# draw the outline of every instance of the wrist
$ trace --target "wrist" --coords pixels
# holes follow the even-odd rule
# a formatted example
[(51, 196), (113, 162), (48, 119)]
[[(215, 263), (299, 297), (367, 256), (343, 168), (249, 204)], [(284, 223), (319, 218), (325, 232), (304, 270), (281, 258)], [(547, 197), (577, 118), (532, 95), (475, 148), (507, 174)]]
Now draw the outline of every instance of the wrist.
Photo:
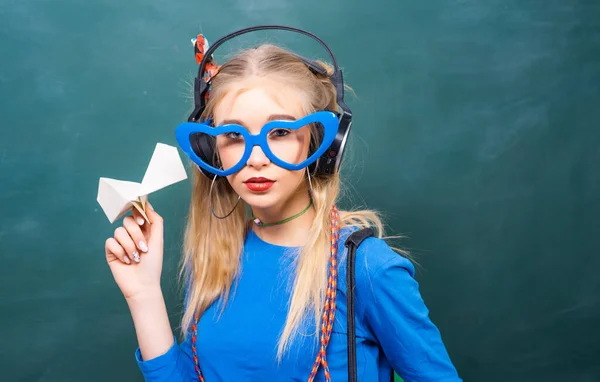
[(126, 297), (136, 332), (141, 354), (143, 359), (149, 360), (166, 353), (174, 343), (174, 338), (161, 288), (159, 286), (143, 289), (143, 292), (132, 294)]
[(144, 290), (125, 296), (126, 302), (130, 307), (133, 305), (147, 304), (147, 303), (159, 300), (163, 300), (162, 290), (160, 286), (155, 286), (157, 287), (145, 288)]

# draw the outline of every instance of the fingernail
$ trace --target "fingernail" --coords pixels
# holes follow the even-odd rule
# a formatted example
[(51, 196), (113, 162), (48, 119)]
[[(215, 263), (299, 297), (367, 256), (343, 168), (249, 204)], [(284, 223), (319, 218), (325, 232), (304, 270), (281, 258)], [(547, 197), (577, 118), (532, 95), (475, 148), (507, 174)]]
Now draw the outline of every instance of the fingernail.
[(147, 252), (148, 250), (148, 248), (145, 242), (143, 240), (139, 242), (139, 247), (143, 252)]
[(140, 261), (140, 257), (137, 251), (134, 251), (132, 254), (134, 261), (139, 263)]
[(138, 225), (140, 225), (140, 226), (144, 224), (145, 220), (141, 217), (138, 217), (137, 220)]
[(125, 263), (130, 264), (131, 261), (130, 260), (128, 256), (126, 255), (125, 254), (124, 259)]

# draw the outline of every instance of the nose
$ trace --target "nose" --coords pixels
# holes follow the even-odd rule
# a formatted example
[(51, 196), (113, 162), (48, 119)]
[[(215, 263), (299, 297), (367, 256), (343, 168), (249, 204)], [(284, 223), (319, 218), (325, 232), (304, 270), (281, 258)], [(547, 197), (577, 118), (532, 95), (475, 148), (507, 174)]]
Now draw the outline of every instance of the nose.
[(269, 159), (264, 153), (260, 146), (256, 145), (252, 148), (251, 154), (246, 164), (251, 167), (258, 169), (267, 165), (271, 162)]

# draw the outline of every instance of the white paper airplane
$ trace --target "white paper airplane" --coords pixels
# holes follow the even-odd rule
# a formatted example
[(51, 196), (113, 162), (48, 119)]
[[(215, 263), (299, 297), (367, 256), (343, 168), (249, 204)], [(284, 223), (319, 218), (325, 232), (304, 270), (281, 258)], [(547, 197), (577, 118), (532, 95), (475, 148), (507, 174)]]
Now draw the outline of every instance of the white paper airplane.
[(158, 142), (141, 183), (113, 179), (101, 177), (99, 181), (97, 200), (111, 223), (113, 223), (129, 211), (132, 207), (136, 208), (149, 224), (149, 220), (146, 214), (146, 204), (149, 194), (156, 191), (181, 181), (187, 179), (187, 174), (176, 147), (171, 146)]

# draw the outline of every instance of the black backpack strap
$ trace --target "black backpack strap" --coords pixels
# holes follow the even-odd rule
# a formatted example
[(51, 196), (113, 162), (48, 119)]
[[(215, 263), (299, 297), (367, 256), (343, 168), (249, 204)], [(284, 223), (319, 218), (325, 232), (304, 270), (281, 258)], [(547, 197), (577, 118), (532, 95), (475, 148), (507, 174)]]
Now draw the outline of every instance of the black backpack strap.
[(365, 239), (374, 235), (374, 231), (370, 228), (366, 228), (354, 232), (345, 240), (345, 245), (348, 249), (347, 253), (346, 274), (346, 292), (347, 314), (347, 331), (348, 353), (348, 382), (357, 382), (356, 348), (355, 317), (354, 301), (355, 283), (355, 262), (356, 250)]

